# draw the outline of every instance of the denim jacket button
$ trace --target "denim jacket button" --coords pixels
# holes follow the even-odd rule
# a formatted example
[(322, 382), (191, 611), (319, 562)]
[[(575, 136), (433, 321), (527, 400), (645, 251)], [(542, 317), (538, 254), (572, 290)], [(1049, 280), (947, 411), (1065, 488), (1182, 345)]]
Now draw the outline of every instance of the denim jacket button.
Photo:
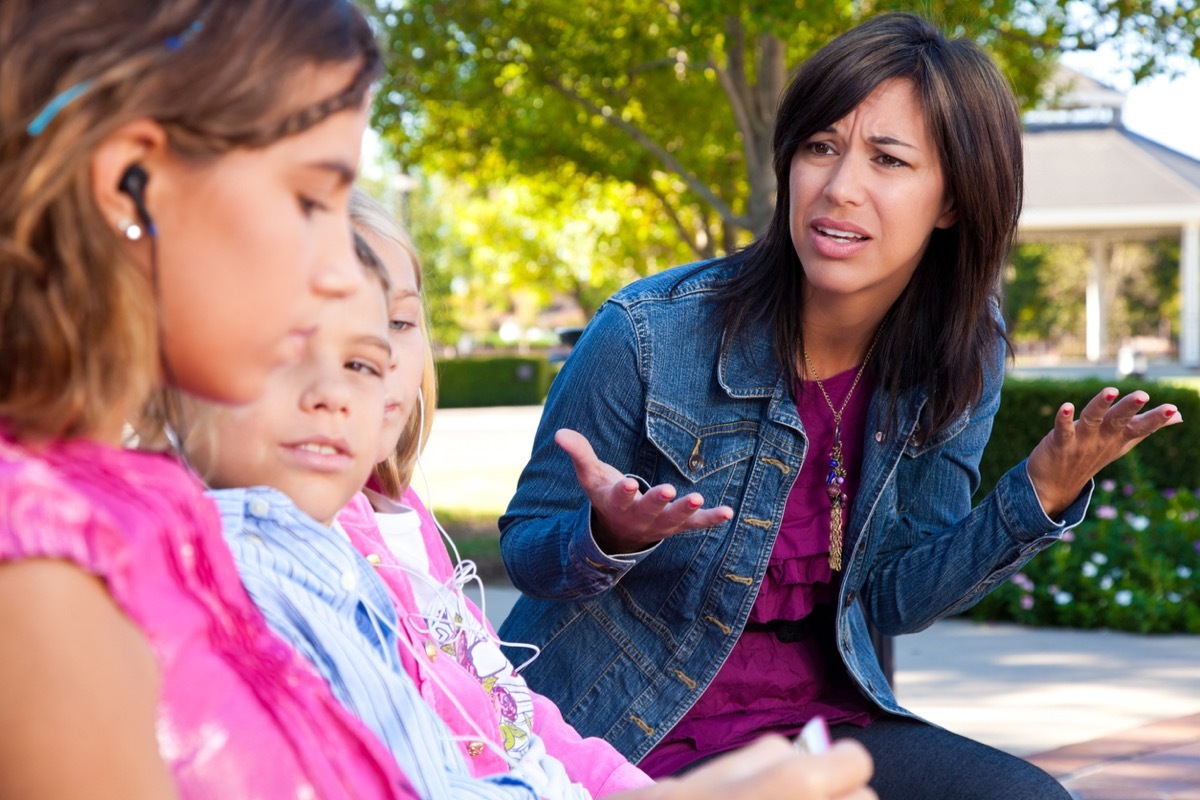
[(845, 602), (845, 607), (848, 608), (852, 606), (856, 599), (856, 592), (852, 589), (847, 595)]
[(704, 458), (700, 454), (696, 453), (689, 458), (688, 465), (689, 469), (694, 472), (703, 469), (705, 464)]
[(883, 439), (884, 439), (884, 435), (882, 431), (878, 431), (874, 433), (874, 438), (877, 443), (882, 443)]

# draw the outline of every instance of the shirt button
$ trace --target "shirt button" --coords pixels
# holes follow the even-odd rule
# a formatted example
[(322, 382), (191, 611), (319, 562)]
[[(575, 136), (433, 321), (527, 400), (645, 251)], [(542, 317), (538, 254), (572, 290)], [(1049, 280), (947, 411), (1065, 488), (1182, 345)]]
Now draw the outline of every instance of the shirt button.
[(265, 517), (269, 511), (269, 506), (268, 502), (260, 498), (253, 498), (249, 504), (249, 510), (252, 515), (259, 517)]
[(341, 575), (341, 585), (344, 590), (349, 591), (353, 591), (357, 584), (357, 577), (352, 573), (348, 572)]
[(377, 554), (372, 553), (367, 555), (366, 554), (366, 559), (372, 566), (377, 567), (381, 565), (382, 561), (381, 557)]
[(427, 657), (430, 661), (434, 661), (438, 655), (438, 650), (434, 642), (430, 640), (426, 640), (424, 646)]
[(478, 757), (483, 752), (485, 745), (481, 742), (471, 742), (467, 748), (469, 755), (473, 758)]

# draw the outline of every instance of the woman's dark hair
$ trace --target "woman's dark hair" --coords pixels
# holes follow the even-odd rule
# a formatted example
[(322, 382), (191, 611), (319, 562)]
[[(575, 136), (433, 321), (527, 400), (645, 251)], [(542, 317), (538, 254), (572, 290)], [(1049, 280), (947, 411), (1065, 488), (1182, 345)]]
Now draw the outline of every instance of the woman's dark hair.
[(789, 174), (794, 153), (807, 139), (846, 116), (887, 79), (906, 79), (914, 85), (931, 138), (936, 143), (947, 192), (956, 213), (956, 225), (936, 230), (908, 286), (895, 302), (871, 364), (878, 385), (894, 403), (903, 392), (922, 384), (929, 395), (917, 435), (924, 442), (948, 425), (981, 396), (988, 355), (1003, 332), (990, 307), (1014, 235), (1022, 201), (1023, 164), (1020, 119), (1011, 88), (989, 57), (971, 40), (948, 40), (929, 23), (911, 14), (895, 13), (876, 16), (830, 42), (800, 68), (786, 91), (778, 111), (773, 142), (778, 193), (773, 217), (766, 233), (730, 260), (739, 265), (721, 298), (726, 348), (750, 326), (770, 329), (780, 367), (794, 388), (801, 378), (803, 272), (790, 233)]

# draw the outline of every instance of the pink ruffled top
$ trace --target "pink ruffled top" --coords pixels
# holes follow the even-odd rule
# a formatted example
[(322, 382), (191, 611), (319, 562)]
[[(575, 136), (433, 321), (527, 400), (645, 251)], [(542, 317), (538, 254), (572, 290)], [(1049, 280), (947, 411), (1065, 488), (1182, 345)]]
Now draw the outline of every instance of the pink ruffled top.
[(37, 450), (0, 436), (0, 562), (44, 557), (65, 560), (102, 579), (115, 603), (141, 629), (157, 661), (161, 684), (156, 726), (160, 752), (183, 798), (401, 798), (416, 797), (386, 749), (357, 719), (344, 710), (308, 664), (270, 630), (244, 590), (221, 535), (219, 516), (192, 476), (171, 459), (85, 441), (59, 442)]
[[(784, 514), (764, 578), (744, 631), (718, 673), (699, 700), (639, 766), (654, 778), (670, 775), (700, 758), (735, 748), (769, 732), (794, 736), (812, 716), (821, 715), (829, 722), (867, 725), (874, 717), (870, 704), (854, 687), (835, 649), (833, 615), (839, 575), (830, 568), (830, 501), (825, 487), (835, 427), (832, 412), (815, 381), (803, 382), (797, 408), (809, 444), (805, 459), (786, 501)], [(865, 374), (843, 412), (841, 427), (847, 518), (858, 488), (866, 419), (874, 384)], [(823, 381), (833, 403), (840, 409), (857, 372), (857, 367)], [(784, 642), (777, 633), (779, 622), (798, 623), (783, 633)]]

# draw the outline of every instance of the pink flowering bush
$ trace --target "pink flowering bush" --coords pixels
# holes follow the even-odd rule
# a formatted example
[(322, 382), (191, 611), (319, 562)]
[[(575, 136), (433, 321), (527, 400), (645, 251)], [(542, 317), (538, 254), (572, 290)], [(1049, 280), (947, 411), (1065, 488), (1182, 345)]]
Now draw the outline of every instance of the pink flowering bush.
[(1149, 633), (1200, 632), (1200, 492), (1173, 489), (1159, 490), (1136, 478), (1130, 482), (1101, 481), (1097, 485), (1086, 520), (1068, 537), (1039, 555), (967, 613), (973, 618), (985, 620), (1010, 620), (1033, 625), (1087, 628), (1099, 627)]

